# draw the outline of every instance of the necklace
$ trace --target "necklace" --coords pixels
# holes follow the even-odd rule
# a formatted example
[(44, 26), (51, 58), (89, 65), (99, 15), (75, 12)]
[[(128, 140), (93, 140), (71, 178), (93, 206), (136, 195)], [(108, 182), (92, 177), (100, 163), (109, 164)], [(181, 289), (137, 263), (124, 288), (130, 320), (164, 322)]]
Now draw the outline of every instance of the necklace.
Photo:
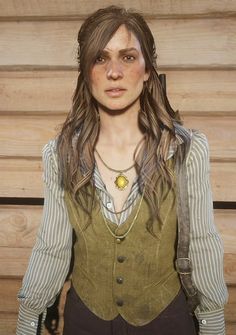
[(118, 174), (115, 179), (114, 183), (117, 188), (122, 191), (128, 186), (129, 182), (128, 178), (124, 173), (132, 169), (135, 165), (136, 164), (133, 164), (129, 167), (125, 169), (115, 169), (108, 166), (104, 161), (97, 150), (95, 148), (95, 151), (97, 154), (100, 160), (106, 168), (113, 172), (119, 173)]
[(137, 197), (136, 195), (135, 197), (126, 208), (125, 208), (120, 211), (113, 211), (106, 206), (103, 202), (101, 197), (99, 193), (98, 194), (99, 199), (102, 204), (103, 207), (107, 209), (106, 210), (113, 214), (117, 214), (115, 215), (121, 214), (121, 213), (126, 211), (126, 210), (132, 206), (135, 201)]
[(125, 233), (121, 235), (117, 235), (113, 232), (109, 226), (105, 217), (102, 209), (101, 209), (103, 220), (106, 226), (106, 227), (110, 233), (116, 240), (116, 241), (119, 245), (125, 238), (131, 230), (135, 222), (140, 211), (142, 200), (143, 202), (143, 199), (145, 191), (145, 187), (144, 187), (141, 198), (139, 203), (138, 208), (134, 217), (128, 229)]

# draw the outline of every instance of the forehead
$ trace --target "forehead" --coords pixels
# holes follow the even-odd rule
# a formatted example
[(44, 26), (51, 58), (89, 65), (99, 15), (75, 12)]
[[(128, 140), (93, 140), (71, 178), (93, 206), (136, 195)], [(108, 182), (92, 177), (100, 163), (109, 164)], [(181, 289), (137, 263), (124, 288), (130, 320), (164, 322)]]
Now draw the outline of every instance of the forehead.
[(125, 25), (121, 25), (111, 38), (105, 47), (104, 50), (110, 52), (119, 51), (117, 50), (123, 49), (134, 48), (141, 52), (141, 47), (138, 39), (135, 34), (127, 29)]

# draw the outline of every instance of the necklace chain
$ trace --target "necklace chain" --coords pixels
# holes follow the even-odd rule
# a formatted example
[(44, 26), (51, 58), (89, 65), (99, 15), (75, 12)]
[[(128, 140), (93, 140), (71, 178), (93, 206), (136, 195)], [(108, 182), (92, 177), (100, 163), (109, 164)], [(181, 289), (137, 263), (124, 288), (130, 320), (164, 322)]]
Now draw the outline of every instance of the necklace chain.
[[(106, 164), (97, 150), (96, 148), (94, 151), (98, 156), (103, 165), (109, 170), (118, 174), (115, 179), (114, 182), (115, 185), (118, 190), (122, 191), (127, 187), (129, 183), (129, 179), (128, 178), (124, 173), (125, 173), (130, 170), (135, 166), (135, 163), (128, 167), (129, 168), (121, 169), (116, 169), (112, 168)], [(137, 150), (138, 146), (145, 137), (143, 137), (138, 143), (136, 147)]]
[(102, 208), (101, 210), (103, 218), (103, 220), (108, 230), (113, 237), (119, 240), (124, 239), (128, 234), (131, 230), (135, 222), (140, 211), (141, 205), (141, 204), (143, 200), (145, 189), (145, 187), (144, 187), (141, 198), (139, 203), (138, 208), (134, 217), (127, 231), (122, 235), (117, 235), (112, 231), (107, 222), (107, 220), (104, 214)]
[(131, 207), (131, 206), (134, 202), (136, 200), (137, 196), (132, 200), (128, 206), (120, 211), (113, 211), (108, 208), (103, 202), (100, 196), (100, 193), (98, 196), (104, 208), (105, 206), (106, 210), (113, 214), (121, 214), (121, 213), (126, 211), (127, 209)]
[(97, 154), (99, 158), (105, 167), (111, 171), (118, 173), (124, 173), (132, 169), (135, 165), (136, 164), (133, 164), (129, 167), (125, 169), (115, 169), (108, 166), (102, 158), (98, 151), (97, 150), (96, 148), (95, 151)]

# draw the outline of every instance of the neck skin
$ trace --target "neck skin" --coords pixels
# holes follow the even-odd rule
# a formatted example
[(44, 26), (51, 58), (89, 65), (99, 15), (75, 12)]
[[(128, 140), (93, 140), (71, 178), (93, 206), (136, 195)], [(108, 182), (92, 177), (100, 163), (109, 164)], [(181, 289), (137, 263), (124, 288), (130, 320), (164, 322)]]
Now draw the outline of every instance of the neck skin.
[(100, 131), (98, 140), (99, 144), (104, 145), (109, 145), (117, 147), (121, 147), (127, 145), (136, 145), (140, 141), (143, 136), (143, 133), (140, 128), (138, 124), (138, 115), (140, 106), (136, 104), (136, 106), (129, 107), (127, 110), (117, 111), (110, 111), (103, 108), (99, 108), (100, 122)]

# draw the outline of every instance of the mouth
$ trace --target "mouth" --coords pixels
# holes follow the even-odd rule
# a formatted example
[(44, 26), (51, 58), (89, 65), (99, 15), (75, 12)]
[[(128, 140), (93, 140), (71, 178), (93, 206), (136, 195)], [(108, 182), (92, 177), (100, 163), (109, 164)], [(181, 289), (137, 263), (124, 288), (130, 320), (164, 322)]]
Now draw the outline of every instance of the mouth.
[(105, 93), (109, 96), (114, 97), (119, 97), (119, 96), (123, 95), (126, 90), (126, 89), (118, 87), (116, 88), (110, 88), (106, 90), (105, 89)]

